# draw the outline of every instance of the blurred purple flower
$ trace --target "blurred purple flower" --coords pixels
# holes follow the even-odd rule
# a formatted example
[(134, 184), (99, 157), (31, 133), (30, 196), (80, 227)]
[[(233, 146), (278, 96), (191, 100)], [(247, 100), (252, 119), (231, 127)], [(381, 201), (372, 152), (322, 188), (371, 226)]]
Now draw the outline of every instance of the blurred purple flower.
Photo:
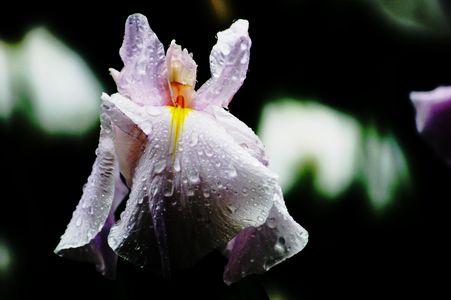
[(434, 90), (429, 92), (413, 92), (409, 95), (416, 109), (416, 121), (417, 129), (428, 142), (434, 147), (436, 151), (450, 163), (451, 163), (451, 141), (450, 137), (451, 131), (451, 87), (439, 87)]
[[(125, 65), (121, 72), (110, 70), (120, 92), (111, 96), (102, 95), (101, 130), (97, 156), (92, 172), (84, 189), (82, 198), (55, 252), (59, 255), (95, 263), (104, 275), (114, 277), (116, 254), (140, 266), (160, 270), (166, 277), (171, 270), (189, 266), (214, 249), (224, 249), (229, 258), (224, 274), (224, 281), (229, 284), (249, 274), (262, 272), (302, 250), (308, 239), (308, 233), (288, 214), (276, 175), (270, 171), (262, 144), (252, 130), (224, 109), (245, 79), (248, 66), (251, 41), (248, 35), (248, 21), (238, 19), (229, 29), (218, 33), (218, 40), (210, 55), (211, 79), (194, 92), (197, 66), (190, 55), (173, 41), (165, 55), (163, 47), (143, 15), (130, 15), (126, 23), (124, 41), (119, 53)], [(128, 193), (128, 187), (130, 192), (126, 207), (116, 224), (114, 216), (115, 210)], [(119, 178), (121, 173), (125, 179), (125, 183)]]

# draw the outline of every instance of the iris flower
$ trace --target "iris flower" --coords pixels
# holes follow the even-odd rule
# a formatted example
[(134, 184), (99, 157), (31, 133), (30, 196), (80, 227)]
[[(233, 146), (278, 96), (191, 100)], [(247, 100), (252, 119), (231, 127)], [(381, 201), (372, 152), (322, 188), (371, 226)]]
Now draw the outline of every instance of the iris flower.
[[(167, 277), (172, 270), (190, 266), (214, 249), (222, 249), (228, 258), (223, 280), (229, 284), (253, 273), (260, 273), (302, 250), (307, 242), (308, 234), (288, 213), (276, 175), (269, 168), (263, 145), (253, 131), (225, 109), (246, 77), (251, 44), (247, 20), (238, 20), (228, 29), (217, 34), (218, 40), (210, 55), (211, 78), (195, 92), (197, 66), (190, 54), (173, 41), (165, 54), (163, 46), (151, 29), (145, 16), (136, 13), (128, 17), (125, 28), (125, 37), (119, 53), (125, 65), (121, 71), (110, 70), (120, 93), (102, 96), (100, 141), (96, 151), (97, 157), (80, 201), (66, 230), (55, 252), (62, 256), (94, 263), (104, 276), (114, 277), (117, 255), (139, 266), (157, 270)], [(119, 221), (115, 221), (115, 210), (128, 194), (128, 199)]]
[(422, 92), (413, 92), (409, 95), (416, 109), (416, 124), (418, 130), (426, 140), (436, 150), (438, 154), (445, 158), (451, 165), (451, 141), (450, 137), (451, 129), (451, 87), (439, 87), (432, 91)]

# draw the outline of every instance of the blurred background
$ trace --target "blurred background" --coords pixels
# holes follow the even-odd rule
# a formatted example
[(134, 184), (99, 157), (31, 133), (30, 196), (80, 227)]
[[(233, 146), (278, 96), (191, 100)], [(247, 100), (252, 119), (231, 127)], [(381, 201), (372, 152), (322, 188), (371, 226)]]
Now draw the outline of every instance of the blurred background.
[[(286, 0), (272, 1), (201, 0), (195, 1), (132, 1), (104, 6), (79, 1), (50, 6), (41, 0), (36, 8), (12, 2), (0, 10), (0, 124), (2, 177), (0, 203), (0, 300), (36, 297), (99, 297), (113, 299), (163, 299), (171, 297), (209, 299), (314, 299), (334, 297), (425, 296), (429, 298), (450, 293), (444, 275), (451, 265), (448, 244), (451, 170), (418, 135), (415, 125), (415, 113), (409, 99), (410, 91), (429, 90), (441, 85), (451, 85), (451, 15), (446, 1), (424, 0), (385, 1), (379, 0)], [(169, 282), (120, 260), (116, 281), (105, 280), (93, 266), (57, 257), (53, 252), (71, 217), (91, 169), (98, 140), (98, 107), (100, 92), (115, 93), (115, 86), (107, 71), (109, 67), (122, 68), (118, 53), (127, 16), (136, 12), (146, 14), (152, 28), (166, 47), (173, 39), (193, 53), (198, 66), (198, 86), (210, 77), (208, 58), (217, 32), (226, 29), (237, 18), (249, 19), (252, 47), (248, 78), (231, 103), (230, 111), (256, 131), (266, 145), (273, 169), (279, 174), (287, 206), (292, 216), (310, 232), (310, 241), (302, 252), (262, 275), (254, 275), (229, 287), (221, 281), (225, 259), (216, 251), (190, 269), (176, 273)]]

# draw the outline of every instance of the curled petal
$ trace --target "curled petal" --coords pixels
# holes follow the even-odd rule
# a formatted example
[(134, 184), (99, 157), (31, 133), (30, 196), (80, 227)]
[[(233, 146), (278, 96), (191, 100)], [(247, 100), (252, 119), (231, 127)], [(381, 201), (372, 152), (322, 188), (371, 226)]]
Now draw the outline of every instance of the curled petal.
[(194, 104), (196, 109), (201, 110), (209, 105), (213, 105), (227, 107), (233, 96), (241, 86), (246, 76), (248, 67), (251, 43), (248, 33), (248, 29), (249, 23), (245, 20), (239, 20), (232, 24), (230, 28), (217, 34), (218, 40), (216, 44), (213, 48), (210, 55), (210, 67), (212, 76), (195, 94)]
[(224, 272), (224, 281), (228, 284), (235, 282), (248, 275), (258, 273), (263, 273), (273, 266), (294, 255), (303, 249), (308, 241), (308, 232), (298, 224), (289, 214), (283, 201), (281, 192), (274, 195), (274, 204), (265, 223), (258, 227), (249, 227), (243, 230), (227, 245), (227, 250), (229, 259)]
[(416, 119), (417, 129), (432, 146), (444, 157), (451, 163), (451, 139), (449, 138), (451, 131), (451, 87), (440, 87), (430, 92), (413, 92), (409, 95), (416, 109)]
[[(103, 94), (102, 97), (105, 113), (109, 116), (113, 123), (114, 139), (114, 145), (120, 167), (120, 171), (126, 180), (128, 186), (132, 186), (132, 180), (136, 164), (140, 157), (147, 141), (147, 136), (153, 131), (152, 123), (149, 119), (149, 115), (140, 106), (129, 99), (118, 94), (110, 96)], [(148, 107), (149, 110), (157, 111), (164, 108), (156, 107)]]
[[(251, 226), (259, 226), (265, 221), (273, 204), (273, 196), (279, 189), (275, 176), (262, 164), (233, 140), (222, 127), (218, 126), (212, 117), (207, 113), (176, 108), (167, 108), (159, 116), (154, 116), (154, 127), (160, 129), (151, 133), (147, 146), (138, 163), (129, 200), (126, 209), (119, 222), (112, 228), (109, 238), (109, 244), (120, 256), (144, 266), (161, 266), (164, 273), (168, 273), (171, 269), (189, 266), (215, 248), (222, 247), (242, 229)], [(137, 236), (146, 237), (145, 256), (141, 246), (135, 245)], [(179, 113), (186, 113), (182, 126), (174, 125), (174, 120), (180, 120)], [(183, 128), (174, 147), (175, 128)], [(155, 249), (150, 246), (156, 242), (160, 262), (155, 261)], [(153, 231), (153, 235), (148, 232), (150, 227)], [(146, 224), (145, 228), (137, 224)]]
[(224, 128), (227, 133), (243, 148), (252, 156), (260, 161), (263, 165), (268, 166), (269, 162), (265, 152), (265, 149), (263, 144), (256, 134), (243, 122), (224, 109), (220, 107), (216, 106), (209, 106), (206, 110), (214, 116), (216, 121), (220, 126)]
[(55, 251), (59, 255), (73, 259), (95, 263), (99, 272), (108, 277), (114, 277), (115, 273), (116, 260), (116, 256), (108, 246), (106, 240), (110, 228), (114, 221), (114, 211), (119, 204), (124, 198), (128, 190), (121, 182), (114, 151), (110, 122), (103, 114), (101, 117), (102, 124), (99, 145), (97, 151), (97, 157), (87, 183), (84, 188), (82, 197), (63, 236)]
[(158, 106), (166, 104), (169, 97), (169, 90), (167, 80), (167, 71), (164, 48), (155, 33), (151, 30), (146, 17), (140, 14), (135, 14), (128, 17), (126, 23), (124, 40), (120, 51), (120, 55), (124, 63), (124, 67), (120, 73), (111, 69), (111, 73), (116, 82), (119, 92), (123, 95), (128, 97), (140, 105), (154, 105)]

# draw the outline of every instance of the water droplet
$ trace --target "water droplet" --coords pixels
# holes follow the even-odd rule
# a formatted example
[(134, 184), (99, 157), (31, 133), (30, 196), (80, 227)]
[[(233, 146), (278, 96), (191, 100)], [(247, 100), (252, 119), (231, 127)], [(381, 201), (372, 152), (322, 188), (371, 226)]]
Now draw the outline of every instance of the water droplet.
[(237, 209), (237, 207), (231, 204), (229, 204), (228, 203), (227, 208), (231, 213), (234, 213)]
[(249, 263), (254, 263), (255, 261), (255, 260), (251, 258), (249, 261), (251, 262)]
[(216, 161), (215, 164), (215, 165), (218, 169), (221, 165), (221, 162), (220, 161)]
[(249, 56), (245, 55), (241, 58), (240, 63), (242, 64), (246, 64), (248, 61), (248, 57)]
[(163, 193), (165, 197), (171, 197), (173, 195), (174, 189), (173, 181), (171, 179), (167, 179), (164, 185), (164, 188)]
[(189, 197), (193, 197), (195, 194), (194, 190), (190, 189), (188, 189), (187, 192), (187, 196)]
[(199, 176), (199, 174), (197, 170), (195, 169), (190, 169), (188, 172), (187, 177), (188, 175), (188, 180), (192, 183), (198, 183), (200, 181)]
[(241, 50), (245, 51), (243, 50), (245, 50), (249, 47), (248, 46), (247, 44), (243, 42), (243, 44), (242, 42), (240, 46)]
[(225, 55), (226, 55), (230, 54), (231, 48), (230, 50), (230, 46), (224, 43), (222, 43), (217, 46), (220, 46), (220, 51)]
[(248, 194), (248, 190), (245, 186), (242, 190), (242, 192), (243, 196), (247, 196)]
[(193, 147), (194, 146), (198, 143), (198, 134), (196, 132), (192, 132), (190, 144), (189, 145)]
[(175, 159), (173, 167), (175, 172), (180, 172), (181, 168), (180, 161), (178, 157), (175, 158), (177, 159)]
[(257, 219), (259, 222), (264, 222), (264, 218), (262, 216), (258, 216)]
[(138, 74), (141, 75), (145, 75), (147, 72), (146, 67), (147, 69), (147, 65), (145, 61), (139, 61), (137, 64), (136, 69)]
[(76, 221), (76, 225), (77, 227), (81, 226), (82, 222), (82, 221), (81, 217), (78, 217)]
[(208, 191), (204, 191), (203, 194), (204, 198), (209, 198), (210, 197), (210, 193)]
[(229, 165), (225, 171), (227, 177), (232, 178), (236, 177), (237, 176), (237, 172), (235, 168), (234, 167), (230, 165), (230, 167)]
[(138, 204), (142, 204), (144, 200), (145, 199), (141, 198), (138, 200)]
[(205, 148), (205, 151), (204, 151), (207, 157), (212, 157), (214, 153), (213, 152), (210, 148)]
[(285, 247), (284, 245), (279, 243), (280, 242), (276, 242), (275, 246), (274, 244), (274, 249), (277, 254), (281, 256), (282, 255), (285, 253)]
[(95, 207), (91, 206), (89, 208), (89, 214), (92, 215), (94, 214), (94, 208)]
[(154, 172), (157, 174), (162, 173), (166, 166), (166, 161), (163, 159), (162, 159), (158, 161), (154, 164)]
[(277, 223), (275, 218), (273, 217), (269, 217), (266, 222), (266, 224), (269, 228), (273, 229), (277, 227)]

